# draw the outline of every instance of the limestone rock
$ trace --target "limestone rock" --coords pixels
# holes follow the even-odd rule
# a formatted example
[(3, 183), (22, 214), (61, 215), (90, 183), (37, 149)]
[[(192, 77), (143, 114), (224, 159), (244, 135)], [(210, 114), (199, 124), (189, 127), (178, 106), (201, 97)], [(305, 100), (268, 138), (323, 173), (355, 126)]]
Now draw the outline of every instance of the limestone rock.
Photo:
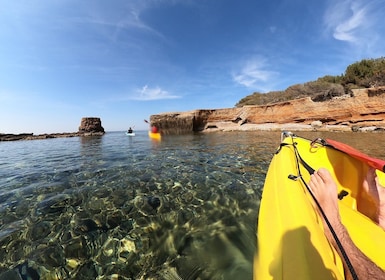
[(309, 97), (265, 105), (255, 106), (246, 106), (239, 108), (233, 108), (210, 110), (197, 110), (185, 112), (164, 113), (156, 115), (152, 115), (150, 119), (152, 124), (158, 126), (163, 134), (168, 134), (183, 133), (197, 131), (212, 131), (219, 130), (223, 131), (232, 130), (285, 130), (288, 128), (296, 128), (300, 130), (318, 130), (359, 131), (368, 131), (367, 126), (372, 130), (385, 130), (385, 86), (380, 88), (360, 89), (353, 90), (353, 94), (336, 97), (323, 101), (314, 101)]
[(320, 121), (313, 121), (311, 124), (312, 127), (316, 129), (318, 129), (322, 127), (322, 122)]
[(104, 129), (101, 124), (101, 119), (96, 117), (85, 117), (81, 119), (81, 123), (79, 127), (79, 133), (99, 133), (103, 134), (105, 133)]

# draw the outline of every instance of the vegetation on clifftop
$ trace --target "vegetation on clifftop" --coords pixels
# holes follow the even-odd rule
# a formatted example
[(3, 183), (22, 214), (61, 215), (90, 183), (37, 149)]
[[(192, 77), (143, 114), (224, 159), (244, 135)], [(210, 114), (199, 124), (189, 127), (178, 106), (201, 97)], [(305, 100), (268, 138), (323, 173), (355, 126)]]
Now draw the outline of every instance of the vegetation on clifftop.
[(303, 84), (297, 84), (289, 87), (285, 90), (281, 91), (273, 91), (266, 93), (255, 92), (252, 94), (241, 99), (235, 106), (240, 107), (247, 105), (262, 105), (296, 99), (310, 96), (312, 100), (318, 102), (330, 99), (330, 98), (347, 94), (351, 94), (351, 89), (358, 88), (365, 88), (381, 86), (385, 86), (385, 57), (374, 59), (365, 59), (352, 64), (347, 67), (344, 74), (339, 76), (331, 76), (329, 75), (319, 78), (315, 81), (308, 82)]

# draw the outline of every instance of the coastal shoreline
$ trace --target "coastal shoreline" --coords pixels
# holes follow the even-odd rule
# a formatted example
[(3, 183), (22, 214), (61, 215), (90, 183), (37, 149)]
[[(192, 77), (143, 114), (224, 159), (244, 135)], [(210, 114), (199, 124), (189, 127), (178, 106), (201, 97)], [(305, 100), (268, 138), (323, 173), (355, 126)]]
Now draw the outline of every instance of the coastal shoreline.
[(206, 133), (218, 131), (224, 131), (222, 132), (233, 131), (308, 131), (335, 132), (385, 132), (385, 128), (376, 126), (358, 127), (356, 128), (345, 125), (319, 125), (318, 123), (314, 124), (305, 124), (289, 123), (281, 124), (275, 123), (253, 124), (246, 124), (240, 125), (234, 124), (227, 122), (216, 122), (214, 126), (209, 127), (202, 131), (202, 132)]
[(104, 132), (72, 132), (68, 133), (59, 133), (43, 134), (35, 135), (32, 133), (10, 134), (8, 134), (0, 133), (0, 142), (5, 141), (11, 141), (32, 140), (39, 140), (44, 139), (63, 138), (76, 137), (89, 136), (100, 136), (104, 135)]
[[(240, 125), (227, 122), (216, 122), (214, 126), (210, 127), (210, 126), (199, 132), (200, 133), (222, 132), (241, 131), (299, 131), (342, 132), (385, 132), (385, 128), (373, 126), (363, 127), (355, 129), (345, 125), (322, 125), (318, 126), (313, 124), (305, 124), (289, 123), (281, 124), (275, 123), (253, 124), (248, 123)], [(35, 135), (32, 133), (10, 134), (0, 134), (0, 142), (5, 141), (35, 140), (59, 138), (101, 136), (105, 134), (101, 132), (72, 132), (70, 133), (56, 133)]]

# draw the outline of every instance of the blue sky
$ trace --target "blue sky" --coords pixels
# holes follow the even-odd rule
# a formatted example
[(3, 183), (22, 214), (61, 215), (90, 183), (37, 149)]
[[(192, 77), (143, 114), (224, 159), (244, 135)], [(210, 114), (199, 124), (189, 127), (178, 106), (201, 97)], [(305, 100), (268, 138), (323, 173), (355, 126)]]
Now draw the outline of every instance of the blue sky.
[(20, 0), (14, 1), (0, 0), (0, 133), (35, 133), (76, 132), (82, 117), (100, 117), (104, 128), (108, 131), (125, 130), (130, 126), (140, 129), (148, 129), (143, 119), (149, 119), (150, 115), (167, 112), (180, 112), (197, 109), (231, 108), (242, 98), (256, 91), (263, 93), (274, 90), (283, 90), (292, 85), (314, 80), (325, 75), (341, 75), (348, 65), (365, 58), (374, 58), (385, 56), (385, 0), (327, 0), (323, 1), (295, 0), (277, 0), (261, 1), (253, 0), (59, 0)]

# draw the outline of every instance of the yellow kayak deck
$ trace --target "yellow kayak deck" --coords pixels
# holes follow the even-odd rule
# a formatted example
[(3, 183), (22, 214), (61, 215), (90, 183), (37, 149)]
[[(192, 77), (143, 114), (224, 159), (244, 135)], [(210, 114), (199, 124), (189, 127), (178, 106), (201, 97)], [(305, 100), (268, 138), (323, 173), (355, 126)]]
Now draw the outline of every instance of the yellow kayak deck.
[[(287, 133), (271, 162), (265, 181), (259, 213), (257, 235), (258, 245), (254, 261), (254, 279), (323, 279), (345, 279), (342, 262), (338, 254), (325, 237), (322, 220), (314, 207), (314, 202), (306, 186), (310, 179), (310, 175), (305, 166), (306, 164), (315, 170), (323, 167), (329, 170), (336, 182), (340, 191), (344, 190), (348, 194), (339, 201), (339, 206), (341, 218), (353, 241), (359, 249), (381, 268), (385, 269), (385, 231), (375, 224), (369, 217), (375, 213), (374, 205), (367, 202), (362, 194), (362, 183), (368, 170), (367, 164), (333, 148)], [(377, 174), (381, 182), (385, 182), (385, 174), (377, 170)]]

